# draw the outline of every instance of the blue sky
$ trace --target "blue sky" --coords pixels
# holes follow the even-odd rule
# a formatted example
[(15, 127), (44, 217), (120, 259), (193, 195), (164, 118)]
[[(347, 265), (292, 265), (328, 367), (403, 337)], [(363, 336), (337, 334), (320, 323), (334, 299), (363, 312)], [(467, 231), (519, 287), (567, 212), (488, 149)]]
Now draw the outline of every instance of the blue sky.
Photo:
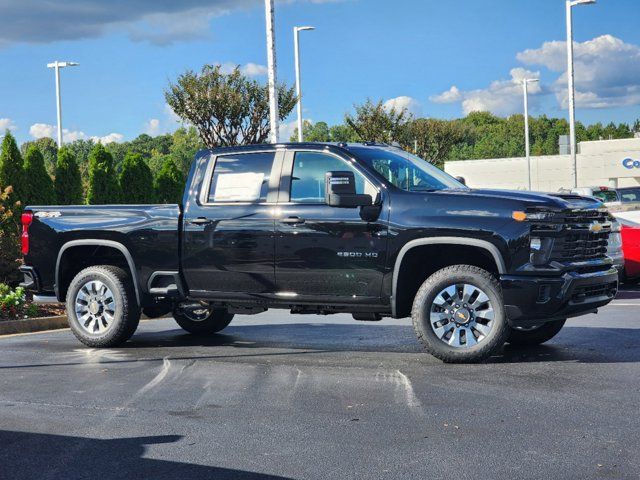
[[(564, 52), (565, 27), (564, 0), (396, 0), (285, 0), (276, 4), (278, 79), (293, 83), (292, 26), (313, 24), (318, 30), (301, 33), (305, 118), (337, 124), (353, 106), (371, 96), (423, 116), (453, 118), (475, 109), (487, 109), (503, 115), (522, 112), (520, 89), (512, 79), (539, 75), (542, 86), (533, 88), (531, 100), (533, 115), (567, 116), (561, 106), (566, 95), (564, 76), (566, 60)], [(63, 119), (68, 139), (110, 136), (114, 139), (131, 139), (143, 132), (155, 134), (173, 130), (177, 125), (164, 104), (163, 91), (169, 81), (188, 68), (198, 69), (205, 63), (266, 65), (264, 11), (262, 0), (185, 0), (181, 2), (137, 0), (73, 0), (50, 2), (39, 0), (4, 0), (0, 6), (0, 17), (11, 27), (0, 32), (0, 128), (11, 128), (20, 141), (54, 133), (55, 111), (53, 72), (44, 66), (55, 59), (79, 61), (80, 67), (63, 70)], [(574, 8), (578, 102), (577, 118), (586, 123), (601, 121), (631, 122), (640, 116), (640, 2), (636, 0), (599, 0), (598, 4)], [(262, 68), (251, 69), (263, 80)], [(285, 136), (292, 128), (285, 124)]]

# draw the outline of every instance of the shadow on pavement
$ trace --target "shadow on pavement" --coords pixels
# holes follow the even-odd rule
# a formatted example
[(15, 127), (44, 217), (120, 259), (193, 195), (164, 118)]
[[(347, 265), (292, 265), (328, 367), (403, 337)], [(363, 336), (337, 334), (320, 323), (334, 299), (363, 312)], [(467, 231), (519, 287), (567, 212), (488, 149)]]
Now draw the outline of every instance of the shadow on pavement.
[[(154, 331), (141, 331), (129, 342), (116, 350), (123, 358), (106, 357), (99, 360), (99, 364), (122, 364), (140, 362), (161, 362), (165, 358), (172, 360), (213, 360), (228, 361), (254, 358), (258, 361), (269, 358), (271, 362), (296, 356), (326, 355), (363, 352), (375, 354), (397, 353), (423, 356), (426, 362), (435, 361), (423, 349), (414, 336), (412, 328), (406, 325), (382, 326), (327, 324), (286, 324), (230, 327), (222, 334), (200, 337), (184, 334), (182, 330)], [(587, 363), (625, 363), (640, 362), (640, 329), (620, 328), (602, 328), (567, 326), (557, 337), (547, 344), (533, 347), (513, 347), (507, 344), (501, 353), (489, 359), (489, 363), (566, 362)], [(0, 370), (54, 366), (82, 365), (88, 362), (82, 360), (71, 362), (3, 365)], [(65, 343), (37, 345), (39, 351), (50, 349), (54, 356), (71, 348)], [(69, 344), (76, 340), (69, 337)], [(342, 356), (342, 361), (349, 360)]]
[(0, 430), (0, 479), (8, 479), (15, 480), (45, 478), (72, 480), (81, 479), (98, 479), (102, 480), (130, 478), (195, 480), (196, 479), (237, 480), (282, 480), (286, 478), (238, 470), (197, 465), (171, 461), (143, 458), (147, 445), (168, 444), (178, 442), (183, 438), (176, 435), (104, 440), (98, 439)]

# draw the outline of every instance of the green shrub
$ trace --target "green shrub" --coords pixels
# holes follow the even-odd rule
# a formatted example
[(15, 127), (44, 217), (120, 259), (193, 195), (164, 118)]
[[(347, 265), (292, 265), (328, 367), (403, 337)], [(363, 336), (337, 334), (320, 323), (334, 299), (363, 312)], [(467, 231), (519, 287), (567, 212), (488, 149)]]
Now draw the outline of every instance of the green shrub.
[(152, 174), (150, 169), (140, 154), (128, 152), (124, 158), (122, 165), (122, 170), (120, 176), (120, 185), (122, 196), (121, 200), (125, 203), (139, 204), (152, 203), (155, 201), (155, 194)]
[(15, 139), (9, 131), (7, 131), (3, 140), (0, 152), (0, 188), (4, 189), (9, 186), (13, 186), (13, 194), (16, 199), (21, 199), (23, 191), (24, 172), (23, 171), (23, 161)]
[(22, 287), (18, 287), (14, 290), (5, 284), (0, 284), (0, 314), (15, 316), (24, 307), (26, 300), (24, 289)]
[(167, 159), (163, 164), (155, 181), (157, 200), (162, 203), (181, 203), (185, 185), (185, 178), (176, 165), (171, 159)]
[(120, 203), (120, 191), (116, 172), (114, 166), (112, 155), (106, 150), (102, 144), (97, 143), (93, 148), (89, 156), (89, 184), (87, 196), (87, 203), (93, 205), (99, 205)]
[(39, 149), (34, 145), (28, 148), (25, 158), (24, 173), (26, 180), (24, 184), (22, 198), (24, 205), (50, 205), (56, 203), (56, 197), (53, 183), (46, 169), (43, 156)]
[(77, 205), (83, 203), (83, 192), (80, 171), (73, 152), (68, 147), (63, 147), (58, 152), (58, 156), (56, 166), (56, 175), (54, 185), (57, 203), (61, 205)]

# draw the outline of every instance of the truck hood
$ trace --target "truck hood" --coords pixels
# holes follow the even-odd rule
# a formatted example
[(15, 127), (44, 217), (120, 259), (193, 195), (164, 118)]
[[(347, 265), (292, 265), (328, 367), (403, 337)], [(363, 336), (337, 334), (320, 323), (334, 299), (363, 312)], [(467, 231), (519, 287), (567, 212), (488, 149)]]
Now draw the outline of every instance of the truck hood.
[(550, 193), (534, 192), (515, 190), (479, 189), (469, 189), (467, 190), (443, 190), (442, 193), (450, 193), (469, 197), (476, 198), (480, 201), (484, 199), (511, 200), (522, 204), (522, 208), (544, 208), (553, 210), (584, 209), (597, 208), (604, 205), (596, 199), (572, 194)]

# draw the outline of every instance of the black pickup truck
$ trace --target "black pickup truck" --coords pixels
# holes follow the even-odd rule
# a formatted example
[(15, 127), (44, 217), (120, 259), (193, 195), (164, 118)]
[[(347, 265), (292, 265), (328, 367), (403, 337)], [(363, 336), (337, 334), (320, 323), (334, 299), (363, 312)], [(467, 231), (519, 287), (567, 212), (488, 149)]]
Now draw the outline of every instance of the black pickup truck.
[(196, 334), (209, 334), (225, 329), (236, 313), (253, 314), (277, 307), (301, 314), (351, 313), (356, 320), (411, 317), (416, 334), (428, 352), (447, 362), (477, 362), (498, 351), (505, 342), (518, 345), (543, 343), (559, 332), (567, 318), (594, 312), (615, 298), (619, 277), (606, 253), (611, 224), (609, 215), (597, 200), (578, 196), (471, 189), (418, 157), (384, 144), (330, 144), (300, 143), (226, 148), (199, 152), (192, 165), (181, 205), (29, 206), (23, 217), (24, 286), (34, 291), (37, 300), (66, 302), (70, 327), (81, 342), (92, 347), (111, 347), (128, 340), (136, 330), (141, 312), (151, 317), (172, 313), (181, 328)]

